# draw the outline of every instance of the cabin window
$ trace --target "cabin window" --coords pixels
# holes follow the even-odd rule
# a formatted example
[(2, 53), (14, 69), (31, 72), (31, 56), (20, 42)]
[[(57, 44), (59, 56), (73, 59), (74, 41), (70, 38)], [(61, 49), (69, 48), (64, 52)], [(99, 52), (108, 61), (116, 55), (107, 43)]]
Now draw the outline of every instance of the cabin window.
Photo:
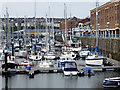
[(65, 68), (76, 68), (76, 64), (74, 63), (66, 63), (65, 66)]

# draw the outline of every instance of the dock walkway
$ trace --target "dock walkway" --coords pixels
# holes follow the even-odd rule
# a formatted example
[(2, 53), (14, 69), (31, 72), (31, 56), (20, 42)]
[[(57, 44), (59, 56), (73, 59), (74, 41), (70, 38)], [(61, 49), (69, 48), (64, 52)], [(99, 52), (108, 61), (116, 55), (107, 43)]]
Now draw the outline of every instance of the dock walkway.
[[(52, 73), (61, 72), (61, 68), (55, 67), (41, 67), (37, 65), (38, 66), (31, 67), (31, 70), (27, 70), (27, 68), (23, 69), (8, 69), (8, 72), (16, 72), (18, 74), (31, 74), (46, 73)], [(120, 62), (112, 59), (107, 58), (107, 61), (113, 64), (112, 66), (102, 66), (98, 67), (94, 66), (89, 66), (85, 65), (85, 62), (83, 61), (77, 61), (77, 63), (78, 65), (77, 64), (78, 70), (79, 71), (80, 71), (84, 68), (89, 67), (93, 69), (95, 71), (104, 71), (108, 69), (119, 70), (120, 70)], [(4, 70), (0, 69), (0, 74), (2, 74), (2, 72), (6, 72)]]
[(88, 66), (84, 64), (82, 67), (79, 63), (78, 65), (78, 69), (79, 71), (84, 68), (89, 67), (93, 69), (95, 71), (103, 71), (108, 69), (119, 70), (120, 70), (120, 62), (116, 60), (108, 58), (107, 57), (107, 62), (109, 62), (113, 65), (111, 66), (98, 66), (100, 67), (96, 66)]
[(30, 75), (31, 73), (32, 75), (35, 71), (39, 71), (39, 73), (43, 73), (48, 72), (46, 73), (51, 72), (58, 72), (56, 71), (60, 70), (60, 68), (50, 67), (45, 67), (47, 68), (43, 67), (39, 67), (38, 65), (36, 66), (30, 69), (32, 70), (28, 71)]
[(115, 60), (110, 58), (107, 58), (107, 61), (111, 63), (116, 66), (120, 66), (120, 61)]

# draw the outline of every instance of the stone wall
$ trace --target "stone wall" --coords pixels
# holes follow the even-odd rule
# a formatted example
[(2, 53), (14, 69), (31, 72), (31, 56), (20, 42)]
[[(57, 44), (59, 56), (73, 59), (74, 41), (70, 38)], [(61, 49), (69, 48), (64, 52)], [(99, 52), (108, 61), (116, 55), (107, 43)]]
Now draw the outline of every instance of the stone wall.
[[(102, 52), (102, 47), (103, 49), (103, 53), (102, 54), (104, 55), (102, 56), (106, 56), (109, 57), (110, 55), (110, 53), (113, 59), (118, 60), (120, 61), (120, 39), (113, 39), (103, 38), (102, 41), (99, 37), (99, 44), (98, 42), (99, 46), (100, 53), (101, 52)], [(79, 38), (77, 39), (81, 39), (82, 45), (84, 48), (87, 44), (91, 49), (91, 47), (94, 48), (96, 47), (96, 38)], [(58, 36), (54, 38), (57, 39), (55, 40), (62, 42), (62, 40), (61, 36)]]
[[(103, 55), (109, 57), (111, 53), (112, 58), (120, 61), (120, 39), (111, 39), (103, 38), (105, 39), (100, 40), (102, 39), (99, 39), (99, 44), (98, 42), (99, 46), (100, 52), (102, 52), (102, 47), (103, 49)], [(83, 46), (88, 45), (90, 47), (91, 47), (95, 48), (96, 44), (96, 38), (81, 38), (82, 44)]]

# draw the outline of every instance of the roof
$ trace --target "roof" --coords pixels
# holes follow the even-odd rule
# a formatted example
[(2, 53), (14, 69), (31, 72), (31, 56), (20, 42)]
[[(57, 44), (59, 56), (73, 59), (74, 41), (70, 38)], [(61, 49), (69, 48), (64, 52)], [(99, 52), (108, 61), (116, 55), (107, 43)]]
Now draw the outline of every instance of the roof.
[[(98, 7), (100, 8), (105, 6), (114, 2), (119, 2), (120, 0), (112, 0), (108, 2), (107, 2), (104, 4)], [(91, 11), (97, 9), (95, 8), (93, 9), (89, 10)]]
[(86, 18), (82, 20), (77, 23), (83, 23), (90, 22), (90, 18)]

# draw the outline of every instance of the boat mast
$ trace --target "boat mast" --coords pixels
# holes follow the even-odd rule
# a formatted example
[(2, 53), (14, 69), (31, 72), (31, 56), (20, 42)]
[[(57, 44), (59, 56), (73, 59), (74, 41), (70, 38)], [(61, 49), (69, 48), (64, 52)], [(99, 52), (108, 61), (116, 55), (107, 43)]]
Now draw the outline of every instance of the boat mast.
[(67, 8), (65, 3), (64, 5), (64, 7), (65, 11), (64, 9), (65, 16), (64, 14), (65, 18), (65, 34), (66, 46), (67, 44)]
[(36, 33), (37, 35), (36, 28), (36, 0), (35, 1), (35, 6), (34, 4), (35, 13), (34, 11), (35, 17), (35, 40), (36, 38)]
[(2, 29), (2, 17), (0, 15), (0, 29)]
[(71, 18), (72, 20), (71, 13), (71, 2), (70, 5), (70, 16), (71, 28), (70, 38), (70, 42), (72, 38), (72, 23)]
[(98, 47), (98, 27), (97, 29), (98, 25), (98, 0), (96, 0), (96, 47)]
[(6, 47), (7, 51), (9, 46), (8, 45), (8, 16), (9, 16), (8, 12), (8, 8), (6, 8)]
[(18, 19), (19, 19), (17, 15), (17, 29), (18, 34), (17, 38), (18, 36), (18, 42), (19, 40), (19, 20)]
[(50, 5), (49, 8), (49, 52), (50, 50), (50, 33), (51, 29), (50, 24), (51, 26), (50, 19)]
[(47, 33), (46, 38), (46, 48), (47, 50), (48, 38), (48, 33), (47, 22), (47, 12), (46, 14), (46, 35)]
[(25, 46), (26, 44), (26, 38), (27, 40), (26, 35), (27, 31), (26, 26), (27, 22), (26, 24), (26, 16), (24, 16), (24, 30), (25, 42)]
[(54, 40), (54, 19), (52, 17), (52, 24), (53, 36), (53, 42)]

